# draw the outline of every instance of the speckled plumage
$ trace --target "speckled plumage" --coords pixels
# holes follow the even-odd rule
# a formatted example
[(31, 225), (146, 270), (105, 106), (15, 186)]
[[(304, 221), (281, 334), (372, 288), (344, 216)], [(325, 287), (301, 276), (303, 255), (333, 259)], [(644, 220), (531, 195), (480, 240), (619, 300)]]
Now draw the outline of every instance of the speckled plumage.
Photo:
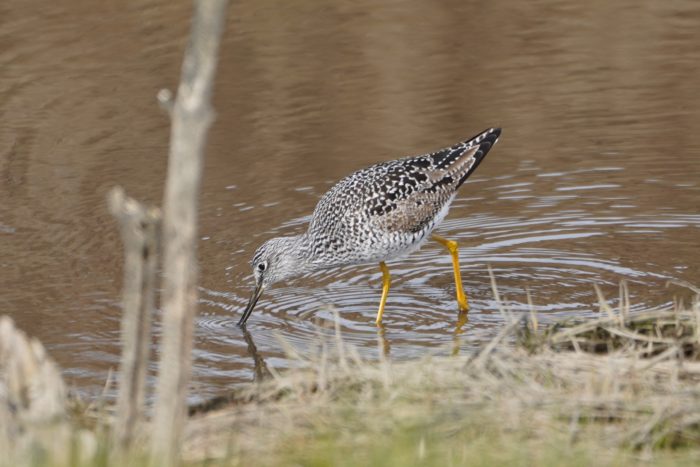
[(457, 190), (476, 168), (500, 134), (500, 129), (490, 129), (473, 138), (433, 153), (380, 163), (353, 173), (340, 181), (321, 198), (314, 212), (306, 235), (314, 264), (325, 267), (383, 261), (403, 256), (418, 248), (445, 216)]
[(500, 128), (491, 128), (461, 143), (432, 153), (380, 163), (355, 172), (341, 180), (324, 195), (315, 208), (307, 232), (298, 236), (274, 238), (263, 244), (256, 252), (252, 261), (257, 290), (276, 282), (319, 269), (348, 265), (381, 262), (404, 256), (420, 247), (446, 215), (458, 189), (473, 172), (496, 142), (501, 132)]

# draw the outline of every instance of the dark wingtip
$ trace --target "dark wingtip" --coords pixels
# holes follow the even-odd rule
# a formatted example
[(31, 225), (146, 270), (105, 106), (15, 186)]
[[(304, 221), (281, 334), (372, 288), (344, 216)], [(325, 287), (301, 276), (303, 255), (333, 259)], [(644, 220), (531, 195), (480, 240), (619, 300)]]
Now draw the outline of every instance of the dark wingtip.
[(479, 134), (474, 137), (476, 138), (483, 135), (486, 137), (494, 137), (496, 138), (501, 135), (502, 129), (501, 127), (494, 127), (486, 129)]
[(498, 127), (494, 128), (491, 128), (484, 131), (478, 135), (467, 141), (473, 141), (480, 145), (480, 150), (484, 150), (484, 157), (486, 152), (496, 143), (501, 134), (502, 129)]
[(459, 182), (458, 187), (462, 185), (471, 174), (475, 171), (478, 166), (498, 140), (501, 134), (502, 130), (500, 127), (494, 127), (483, 131), (466, 141), (466, 145), (478, 145), (478, 149), (474, 155), (475, 161), (470, 168), (467, 173), (463, 175)]

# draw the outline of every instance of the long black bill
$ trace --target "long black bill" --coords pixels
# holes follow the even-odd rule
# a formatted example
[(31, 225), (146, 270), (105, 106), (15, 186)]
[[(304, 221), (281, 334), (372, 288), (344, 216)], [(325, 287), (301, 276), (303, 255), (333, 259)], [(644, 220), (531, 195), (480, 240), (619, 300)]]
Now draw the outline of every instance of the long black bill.
[(255, 289), (243, 314), (238, 323), (238, 326), (244, 326), (252, 312), (263, 291), (262, 285), (256, 285)]

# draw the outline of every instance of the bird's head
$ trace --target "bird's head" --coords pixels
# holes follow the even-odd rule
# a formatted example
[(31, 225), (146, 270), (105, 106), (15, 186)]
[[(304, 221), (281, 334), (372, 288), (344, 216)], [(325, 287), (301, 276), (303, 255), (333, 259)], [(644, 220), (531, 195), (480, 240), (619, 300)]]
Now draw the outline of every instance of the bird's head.
[(255, 252), (252, 262), (253, 273), (255, 280), (255, 288), (249, 302), (237, 325), (244, 325), (248, 319), (261, 295), (265, 289), (275, 283), (292, 278), (304, 272), (304, 260), (299, 247), (300, 236), (293, 237), (280, 237), (271, 239), (262, 244)]

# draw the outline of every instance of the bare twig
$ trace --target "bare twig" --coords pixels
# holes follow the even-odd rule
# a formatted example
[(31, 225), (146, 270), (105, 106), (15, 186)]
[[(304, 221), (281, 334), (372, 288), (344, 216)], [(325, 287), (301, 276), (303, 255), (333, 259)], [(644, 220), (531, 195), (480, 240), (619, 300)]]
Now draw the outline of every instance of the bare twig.
[(173, 465), (179, 461), (179, 447), (186, 415), (186, 393), (190, 379), (194, 321), (197, 299), (196, 237), (197, 233), (197, 197), (200, 184), (206, 135), (214, 116), (210, 102), (220, 40), (224, 27), (228, 0), (200, 0), (195, 2), (195, 9), (190, 39), (184, 58), (180, 82), (172, 111), (171, 141), (164, 202), (163, 234), (164, 256), (164, 277), (162, 303), (163, 311), (163, 337), (152, 442), (153, 460), (160, 465)]
[(119, 387), (113, 436), (113, 442), (118, 452), (129, 450), (132, 441), (138, 434), (139, 424), (143, 421), (145, 401), (145, 382), (149, 357), (151, 320), (155, 302), (155, 292), (157, 245), (157, 236), (160, 217), (160, 211), (154, 208), (146, 208), (136, 201), (126, 196), (122, 188), (114, 188), (110, 193), (108, 198), (110, 210), (119, 223), (124, 247), (124, 256), (123, 313), (121, 334), (122, 346)]

